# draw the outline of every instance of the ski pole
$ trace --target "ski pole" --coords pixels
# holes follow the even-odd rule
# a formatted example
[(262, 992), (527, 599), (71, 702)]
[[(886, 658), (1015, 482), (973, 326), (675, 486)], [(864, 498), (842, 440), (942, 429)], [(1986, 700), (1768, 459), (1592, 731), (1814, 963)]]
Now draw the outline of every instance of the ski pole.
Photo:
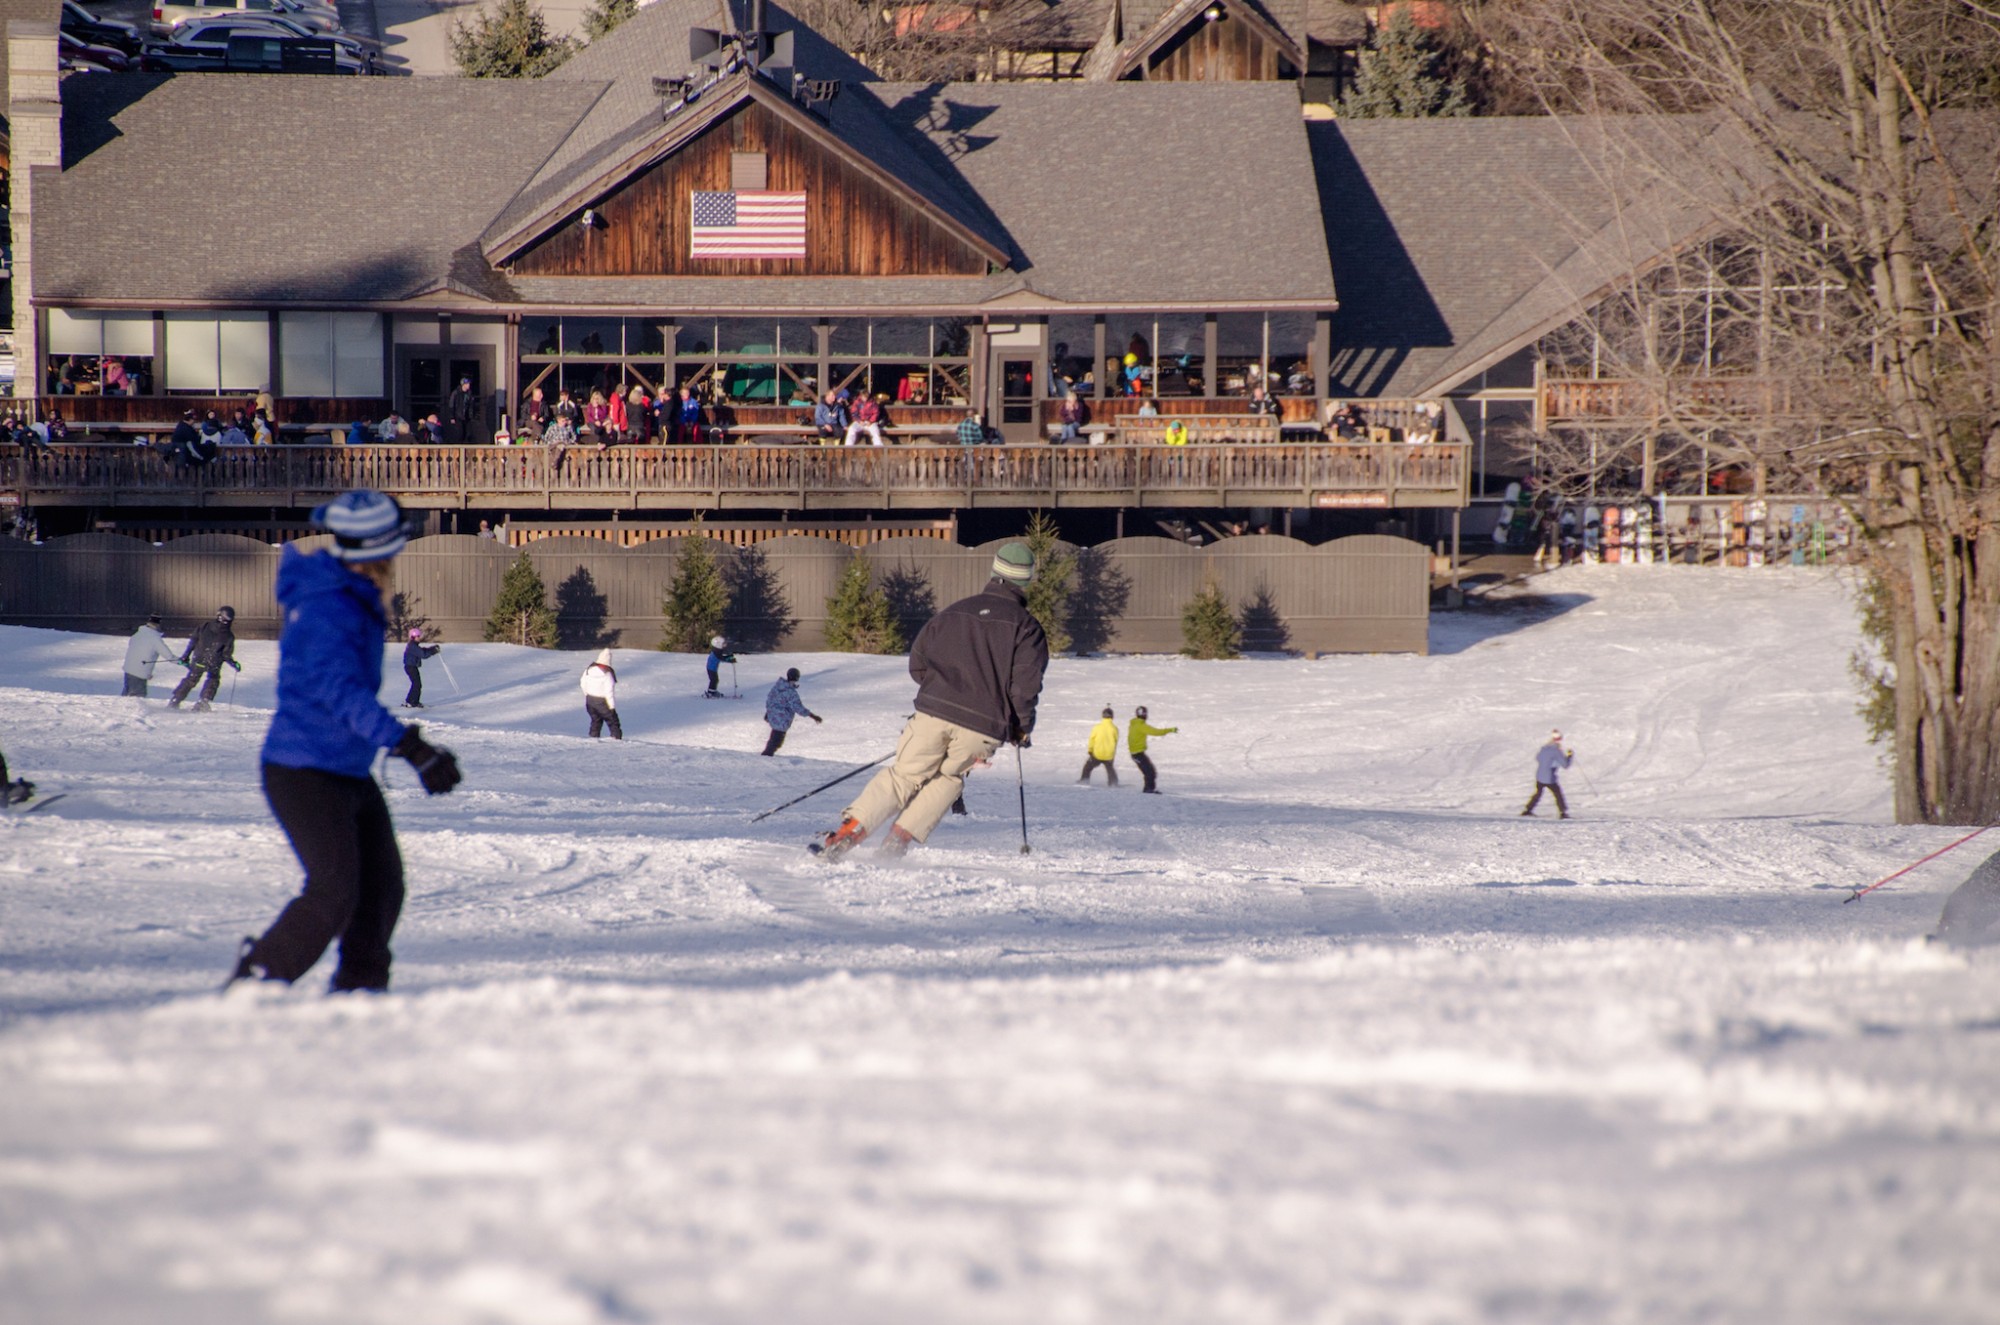
[(740, 690), (738, 686), (737, 677), (736, 665), (733, 660), (730, 665), (731, 667), (732, 689), (732, 697), (740, 697)]
[(1843, 900), (1843, 904), (1851, 902), (1872, 892), (1897, 878), (1967, 842), (1987, 831), (1992, 825), (1987, 825), (1901, 869), (1865, 888), (1859, 889)]
[(230, 706), (234, 707), (234, 694), (237, 680), (240, 675), (240, 668), (232, 669), (229, 697), (227, 702)]
[(454, 695), (461, 695), (462, 692), (452, 673), (448, 663), (440, 652), (438, 660), (454, 690)]
[(893, 752), (847, 772), (793, 799), (753, 817), (752, 823), (758, 822), (780, 811), (804, 800), (880, 764), (893, 757)]
[(1019, 796), (1022, 838), (1020, 853), (1024, 855), (1031, 854), (1032, 849), (1029, 842), (1025, 798), (1025, 784), (1020, 745), (1016, 744), (1017, 777), (1017, 789)]

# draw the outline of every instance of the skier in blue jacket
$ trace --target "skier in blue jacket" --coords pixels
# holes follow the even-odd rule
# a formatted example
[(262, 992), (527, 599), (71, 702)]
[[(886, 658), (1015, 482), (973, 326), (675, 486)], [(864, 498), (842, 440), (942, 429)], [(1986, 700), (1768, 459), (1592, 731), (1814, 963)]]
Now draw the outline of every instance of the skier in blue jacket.
[(401, 507), (384, 494), (363, 490), (345, 494), (314, 511), (314, 523), (335, 536), (334, 546), (310, 553), (284, 548), (275, 591), (283, 615), (276, 707), (262, 750), (262, 781), (267, 801), (306, 870), (304, 888), (260, 938), (244, 938), (229, 984), (248, 978), (292, 983), (312, 968), (336, 937), (341, 943), (330, 990), (387, 990), (392, 956), (389, 943), (405, 895), (402, 861), (386, 802), (370, 771), (377, 750), (385, 748), (411, 763), (428, 794), (446, 793), (461, 780), (454, 756), (423, 741), (418, 727), (399, 723), (380, 703), (386, 621), (384, 599), (393, 584), (392, 560), (409, 539)]
[(797, 668), (790, 668), (783, 677), (772, 686), (767, 696), (766, 719), (771, 729), (762, 756), (773, 756), (782, 745), (795, 717), (809, 717), (816, 723), (822, 722), (821, 718), (806, 708), (798, 693), (797, 687), (801, 674)]
[(718, 635), (711, 639), (711, 648), (706, 661), (707, 685), (705, 697), (722, 697), (719, 687), (719, 670), (722, 663), (734, 664), (737, 660), (734, 654), (727, 651), (725, 637)]
[(1572, 765), (1573, 753), (1562, 746), (1562, 732), (1553, 730), (1549, 739), (1536, 753), (1536, 789), (1522, 812), (1522, 816), (1532, 816), (1544, 790), (1551, 792), (1561, 819), (1569, 818), (1564, 796), (1558, 780), (1558, 770)]

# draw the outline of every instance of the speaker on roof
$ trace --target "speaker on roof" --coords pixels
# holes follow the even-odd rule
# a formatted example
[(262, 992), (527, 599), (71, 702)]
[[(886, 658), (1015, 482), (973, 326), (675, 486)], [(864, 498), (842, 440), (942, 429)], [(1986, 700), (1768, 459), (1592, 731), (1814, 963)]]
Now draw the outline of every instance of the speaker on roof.
[(689, 33), (689, 57), (692, 62), (715, 65), (720, 62), (709, 58), (720, 50), (722, 43), (722, 34), (716, 30), (703, 28), (690, 28)]

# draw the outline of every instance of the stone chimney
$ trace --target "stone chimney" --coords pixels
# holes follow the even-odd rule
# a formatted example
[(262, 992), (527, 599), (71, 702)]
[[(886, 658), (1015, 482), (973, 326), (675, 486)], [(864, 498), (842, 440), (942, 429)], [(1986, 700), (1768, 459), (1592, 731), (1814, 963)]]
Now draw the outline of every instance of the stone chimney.
[(33, 275), (31, 234), (33, 209), (32, 185), (37, 167), (61, 168), (61, 133), (57, 24), (13, 19), (6, 24), (9, 123), (11, 146), (11, 243), (15, 374), (13, 394), (31, 397), (39, 393), (42, 375), (42, 357), (32, 303)]

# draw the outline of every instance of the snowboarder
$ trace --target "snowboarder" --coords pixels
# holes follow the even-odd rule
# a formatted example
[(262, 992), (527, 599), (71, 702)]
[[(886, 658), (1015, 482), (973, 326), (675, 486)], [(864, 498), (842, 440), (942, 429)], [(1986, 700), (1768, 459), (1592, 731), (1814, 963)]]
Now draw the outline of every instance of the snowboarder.
[(242, 979), (294, 982), (312, 968), (337, 937), (340, 949), (329, 992), (388, 990), (392, 955), (389, 943), (405, 897), (404, 868), (383, 791), (369, 774), (376, 750), (386, 748), (413, 766), (427, 794), (448, 793), (461, 779), (455, 756), (422, 740), (419, 727), (396, 721), (378, 700), (383, 668), (384, 598), (393, 583), (392, 561), (411, 535), (400, 506), (382, 493), (357, 489), (314, 510), (313, 523), (335, 536), (333, 546), (308, 554), (291, 545), (282, 552), (275, 591), (285, 624), (280, 643), (277, 704), (262, 750), (262, 781), (268, 803), (307, 872), (303, 889), (261, 937), (244, 939), (226, 988)]
[(821, 717), (807, 709), (800, 698), (797, 687), (801, 674), (795, 666), (787, 670), (785, 676), (773, 684), (767, 696), (765, 716), (771, 730), (761, 755), (773, 756), (782, 745), (795, 717), (810, 717), (816, 724), (822, 722)]
[(722, 697), (719, 687), (719, 669), (721, 664), (726, 663), (734, 664), (737, 660), (734, 654), (726, 651), (726, 639), (718, 634), (711, 639), (711, 648), (707, 660), (707, 688), (705, 696), (711, 698)]
[(588, 736), (597, 740), (608, 725), (613, 740), (622, 740), (622, 726), (616, 711), (616, 674), (612, 667), (611, 649), (607, 648), (601, 650), (580, 677), (580, 687), (585, 697), (585, 707), (589, 722)]
[(1548, 741), (1538, 750), (1536, 758), (1536, 789), (1521, 814), (1525, 816), (1532, 816), (1544, 790), (1552, 794), (1561, 819), (1568, 818), (1566, 802), (1558, 780), (1558, 771), (1571, 765), (1574, 753), (1563, 748), (1561, 730), (1553, 730)]
[(1092, 729), (1087, 740), (1087, 758), (1079, 780), (1079, 784), (1087, 784), (1094, 769), (1101, 765), (1107, 770), (1107, 786), (1117, 787), (1118, 779), (1114, 763), (1118, 740), (1118, 734), (1114, 710), (1108, 706), (1102, 710), (1101, 719)]
[(233, 632), (234, 608), (226, 605), (219, 608), (215, 617), (197, 628), (179, 660), (190, 668), (170, 696), (169, 707), (177, 710), (198, 682), (202, 687), (195, 711), (208, 711), (220, 686), (220, 670), (225, 664), (240, 673), (240, 664), (233, 658), (234, 638)]
[(161, 660), (173, 660), (174, 656), (161, 632), (162, 617), (156, 613), (149, 616), (147, 623), (138, 628), (128, 643), (123, 665), (123, 686), (120, 697), (145, 697), (157, 662)]
[(9, 806), (25, 802), (34, 796), (35, 784), (25, 779), (9, 779), (7, 762), (4, 753), (0, 751), (0, 798)]
[(877, 774), (813, 850), (827, 859), (839, 857), (893, 817), (895, 824), (881, 850), (900, 855), (913, 842), (923, 843), (962, 791), (964, 774), (1005, 742), (1028, 748), (1049, 653), (1044, 632), (1026, 607), (1025, 591), (1037, 570), (1033, 553), (1024, 543), (1011, 542), (998, 549), (985, 591), (946, 607), (924, 626), (910, 652), (909, 671), (919, 686), (914, 713), (900, 736), (893, 764)]
[(1177, 733), (1177, 727), (1159, 728), (1151, 726), (1148, 721), (1148, 709), (1144, 706), (1138, 706), (1128, 728), (1128, 752), (1133, 762), (1140, 770), (1144, 778), (1143, 793), (1157, 794), (1156, 770), (1147, 753), (1148, 738)]
[(409, 681), (409, 687), (402, 707), (419, 708), (425, 707), (421, 701), (422, 689), (421, 666), (424, 659), (435, 656), (440, 652), (441, 646), (426, 646), (422, 644), (422, 629), (413, 627), (408, 630), (408, 638), (402, 657), (402, 668)]

